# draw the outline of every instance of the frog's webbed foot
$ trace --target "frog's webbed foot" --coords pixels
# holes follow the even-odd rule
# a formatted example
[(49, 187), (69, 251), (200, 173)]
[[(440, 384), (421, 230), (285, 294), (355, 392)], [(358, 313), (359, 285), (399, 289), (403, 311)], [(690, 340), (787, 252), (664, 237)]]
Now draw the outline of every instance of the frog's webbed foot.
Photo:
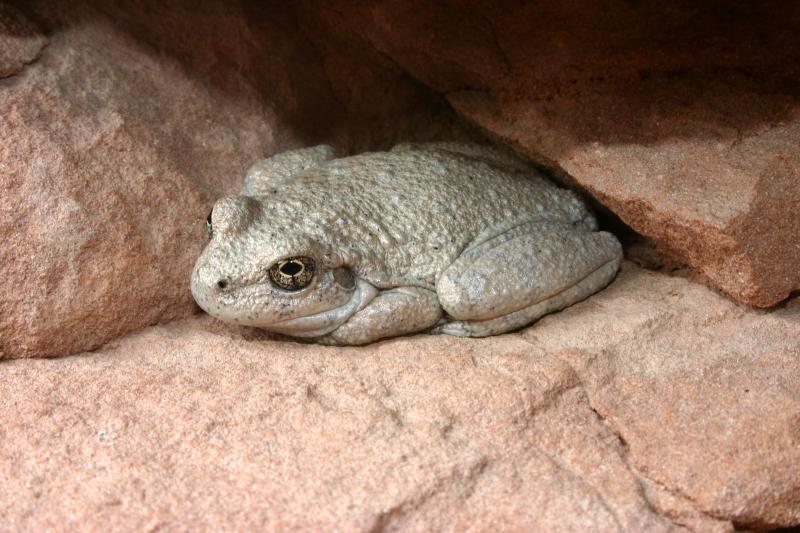
[(613, 279), (622, 257), (621, 246), (614, 236), (606, 232), (587, 232), (566, 224), (542, 222), (526, 224), (469, 248), (443, 273), (437, 283), (437, 292), (442, 307), (455, 320), (438, 325), (432, 332), (464, 336), (487, 336), (515, 330), (532, 322), (543, 315), (563, 308), (587, 297), (605, 286)]
[(319, 145), (317, 146), (283, 152), (261, 160), (255, 163), (247, 172), (241, 192), (245, 196), (256, 196), (270, 193), (295, 175), (307, 169), (316, 167), (327, 161), (335, 159), (337, 155), (332, 147), (328, 145)]
[(366, 344), (383, 338), (412, 333), (428, 329), (438, 322), (443, 312), (434, 291), (417, 287), (400, 287), (382, 291), (365, 307), (356, 313), (334, 331), (324, 336), (313, 339), (323, 344), (344, 345), (355, 345)]

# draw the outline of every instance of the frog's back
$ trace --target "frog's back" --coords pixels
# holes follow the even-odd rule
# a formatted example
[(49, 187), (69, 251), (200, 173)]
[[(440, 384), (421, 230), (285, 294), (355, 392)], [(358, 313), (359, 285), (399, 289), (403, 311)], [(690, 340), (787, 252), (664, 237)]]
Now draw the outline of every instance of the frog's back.
[(429, 283), (471, 243), (480, 235), (530, 221), (552, 221), (574, 223), (593, 221), (589, 211), (573, 192), (555, 186), (540, 174), (522, 163), (516, 165), (475, 155), (460, 153), (433, 145), (420, 145), (421, 149), (414, 149), (369, 153), (330, 161), (299, 176), (290, 188), (301, 194), (314, 197), (314, 216), (327, 220), (324, 224), (341, 227), (340, 243), (363, 248), (355, 252), (365, 261), (388, 269), (375, 276), (393, 278), (401, 274), (409, 280)]
[(399, 224), (402, 230), (419, 235), (428, 234), (441, 223), (444, 231), (452, 232), (454, 227), (470, 233), (518, 219), (532, 219), (576, 223), (590, 216), (587, 208), (574, 192), (557, 187), (537, 171), (521, 162), (517, 165), (448, 150), (432, 145), (429, 149), (422, 149), (369, 153), (328, 162), (322, 169), (326, 176), (326, 184), (334, 198), (344, 191), (362, 208), (372, 211), (389, 225)]

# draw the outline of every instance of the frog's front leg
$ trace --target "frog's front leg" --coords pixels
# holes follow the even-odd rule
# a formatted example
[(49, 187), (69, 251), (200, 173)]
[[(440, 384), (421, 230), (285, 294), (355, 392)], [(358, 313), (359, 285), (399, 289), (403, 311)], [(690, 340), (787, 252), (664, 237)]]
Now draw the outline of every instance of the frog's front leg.
[(588, 232), (567, 224), (547, 222), (526, 224), (469, 248), (437, 280), (437, 293), (442, 307), (455, 320), (438, 326), (433, 332), (464, 336), (487, 336), (517, 329), (532, 322), (543, 315), (563, 308), (587, 297), (605, 286), (613, 279), (622, 257), (621, 245), (614, 236), (606, 232)]
[(257, 196), (271, 193), (292, 177), (305, 170), (317, 167), (325, 162), (336, 158), (336, 153), (330, 145), (319, 145), (317, 146), (282, 152), (256, 162), (248, 171), (240, 194), (247, 196)]
[(400, 287), (382, 291), (367, 305), (334, 331), (315, 340), (323, 344), (344, 345), (357, 345), (369, 343), (382, 338), (412, 333), (430, 328), (438, 322), (442, 315), (442, 310), (434, 291), (417, 287)]

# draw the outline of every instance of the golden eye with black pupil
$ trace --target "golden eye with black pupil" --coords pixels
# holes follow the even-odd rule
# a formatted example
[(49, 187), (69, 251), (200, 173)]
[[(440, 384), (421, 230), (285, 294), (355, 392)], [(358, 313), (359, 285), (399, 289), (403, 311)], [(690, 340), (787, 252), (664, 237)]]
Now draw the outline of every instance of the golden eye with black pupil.
[(299, 256), (284, 259), (272, 265), (269, 269), (269, 276), (272, 282), (280, 288), (289, 291), (298, 291), (308, 286), (312, 281), (315, 271), (315, 263), (313, 259)]
[(212, 217), (213, 211), (213, 207), (212, 209), (209, 213), (206, 219), (206, 226), (209, 236), (213, 236)]

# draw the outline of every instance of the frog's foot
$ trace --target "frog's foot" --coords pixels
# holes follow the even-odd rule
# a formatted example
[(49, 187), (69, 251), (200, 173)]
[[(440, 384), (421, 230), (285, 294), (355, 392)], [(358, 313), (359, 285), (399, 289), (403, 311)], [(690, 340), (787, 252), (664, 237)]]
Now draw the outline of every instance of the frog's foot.
[(553, 223), (531, 223), (468, 248), (441, 276), (437, 284), (437, 292), (442, 307), (454, 320), (437, 326), (432, 332), (463, 336), (487, 336), (515, 330), (532, 322), (543, 315), (563, 308), (587, 297), (605, 286), (613, 279), (622, 257), (621, 246), (614, 236), (606, 232), (587, 232), (568, 225)]
[(323, 344), (342, 345), (355, 345), (366, 344), (382, 338), (406, 334), (428, 329), (438, 322), (442, 314), (442, 310), (434, 291), (416, 287), (400, 287), (389, 290), (381, 291), (368, 305), (356, 313), (334, 331), (314, 340)]

